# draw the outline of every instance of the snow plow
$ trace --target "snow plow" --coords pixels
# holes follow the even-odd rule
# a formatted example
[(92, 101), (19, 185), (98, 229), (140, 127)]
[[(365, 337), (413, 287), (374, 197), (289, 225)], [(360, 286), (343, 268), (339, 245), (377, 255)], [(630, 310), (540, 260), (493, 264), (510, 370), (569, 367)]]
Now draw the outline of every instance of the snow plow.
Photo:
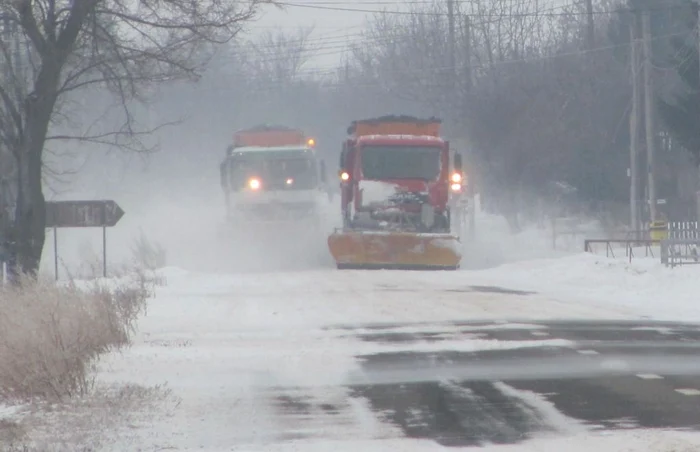
[(286, 222), (291, 223), (309, 221), (317, 223), (321, 204), (328, 195), (324, 195), (326, 178), (324, 163), (316, 154), (314, 138), (307, 138), (301, 131), (280, 126), (259, 126), (237, 132), (234, 136), (234, 144), (228, 147), (224, 161), (220, 164), (221, 182), (225, 200), (227, 218), (231, 223), (250, 224), (254, 227), (269, 223), (278, 226)]
[(354, 121), (348, 129), (349, 138), (344, 142), (340, 160), (341, 210), (343, 225), (328, 237), (329, 249), (338, 269), (456, 270), (461, 263), (461, 246), (459, 238), (451, 232), (450, 193), (461, 193), (463, 177), (461, 155), (456, 153), (451, 163), (449, 142), (440, 137), (441, 122), (438, 118), (422, 119), (405, 116), (386, 116), (381, 118)]
[[(281, 259), (280, 254), (297, 260), (309, 254), (309, 248), (314, 246), (319, 238), (324, 236), (323, 213), (329, 202), (324, 161), (317, 154), (315, 140), (306, 136), (302, 131), (284, 126), (261, 125), (236, 132), (232, 144), (227, 148), (225, 157), (220, 166), (221, 185), (225, 201), (226, 219), (222, 234), (228, 238), (227, 243), (235, 244), (239, 254), (245, 249), (257, 258), (267, 262)], [(320, 240), (316, 248), (322, 250), (324, 243)]]

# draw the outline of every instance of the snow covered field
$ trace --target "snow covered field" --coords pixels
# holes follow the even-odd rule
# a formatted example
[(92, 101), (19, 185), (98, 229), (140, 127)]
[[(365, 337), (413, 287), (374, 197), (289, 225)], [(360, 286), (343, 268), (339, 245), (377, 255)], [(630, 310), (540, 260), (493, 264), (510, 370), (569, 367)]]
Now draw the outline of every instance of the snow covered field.
[[(397, 323), (396, 332), (450, 333), (453, 328), (446, 324), (424, 326), (416, 323), (472, 320), (524, 322), (549, 319), (641, 319), (700, 321), (698, 266), (668, 270), (655, 259), (615, 259), (581, 253), (583, 236), (560, 242), (554, 251), (549, 230), (528, 231), (512, 237), (503, 231), (503, 222), (483, 217), (478, 224), (479, 241), (467, 258), (467, 268), (491, 268), (445, 272), (342, 272), (325, 265), (308, 266), (305, 270), (232, 273), (225, 265), (232, 255), (215, 240), (219, 206), (194, 206), (179, 199), (149, 212), (128, 208), (123, 228), (110, 233), (116, 242), (127, 243), (139, 225), (167, 247), (171, 266), (160, 271), (168, 285), (158, 288), (142, 321), (136, 343), (125, 352), (104, 358), (97, 377), (99, 386), (114, 388), (129, 384), (134, 388), (164, 385), (172, 392), (156, 406), (115, 405), (110, 416), (95, 416), (96, 404), (85, 404), (71, 419), (71, 429), (62, 428), (60, 416), (46, 417), (30, 437), (76, 445), (101, 443), (100, 450), (255, 451), (429, 451), (446, 449), (432, 441), (408, 440), (399, 429), (379, 417), (361, 398), (351, 397), (344, 384), (362, 369), (357, 354), (443, 350), (465, 351), (567, 345), (565, 341), (533, 335), (530, 340), (510, 341), (483, 340), (465, 335), (437, 343), (380, 343), (364, 341), (348, 333), (345, 327), (354, 325), (354, 333), (370, 331), (370, 324)], [(559, 417), (544, 401), (516, 391), (568, 436), (536, 438), (513, 446), (495, 445), (484, 449), (492, 452), (577, 451), (624, 452), (682, 452), (700, 450), (700, 435), (674, 432), (634, 431), (610, 433), (588, 431), (572, 419)], [(296, 400), (307, 396), (308, 405), (337, 407), (331, 422), (322, 409), (303, 414), (280, 415), (280, 399)], [(171, 225), (172, 218), (188, 218), (185, 224)], [(126, 246), (110, 255), (129, 254)]]
[[(465, 337), (436, 344), (380, 344), (360, 341), (336, 326), (375, 323), (521, 319), (636, 319), (646, 317), (671, 320), (700, 320), (696, 284), (699, 267), (664, 269), (655, 259), (626, 261), (581, 254), (567, 257), (516, 262), (487, 270), (429, 273), (386, 271), (364, 272), (340, 272), (333, 269), (253, 274), (198, 273), (176, 268), (161, 270), (168, 286), (159, 288), (140, 324), (140, 335), (132, 348), (103, 360), (98, 380), (102, 384), (168, 385), (173, 397), (156, 410), (135, 414), (127, 425), (116, 421), (109, 440), (102, 434), (103, 450), (247, 450), (254, 451), (389, 450), (426, 451), (443, 449), (434, 442), (406, 440), (398, 429), (380, 419), (364, 404), (349, 397), (343, 386), (349, 375), (360, 370), (354, 355), (400, 350), (423, 351), (432, 349), (473, 350), (567, 344), (545, 338), (503, 342)], [(584, 433), (573, 420), (559, 419), (563, 431), (576, 436), (568, 439), (543, 438), (512, 446), (492, 446), (493, 452), (557, 450), (565, 445), (571, 451), (586, 450), (662, 452), (696, 450), (700, 445), (699, 435), (664, 432)], [(332, 423), (325, 423), (321, 412), (317, 416), (279, 417), (275, 409), (280, 394), (292, 395), (301, 389), (317, 403), (342, 407)], [(511, 293), (502, 289), (514, 289), (534, 293)], [(404, 333), (419, 327), (403, 326)]]

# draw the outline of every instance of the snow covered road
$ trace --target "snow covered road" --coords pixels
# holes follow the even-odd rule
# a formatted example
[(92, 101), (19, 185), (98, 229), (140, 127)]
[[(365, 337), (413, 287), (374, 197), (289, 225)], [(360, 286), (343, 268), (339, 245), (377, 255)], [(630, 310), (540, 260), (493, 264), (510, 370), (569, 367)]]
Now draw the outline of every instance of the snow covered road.
[[(659, 287), (669, 290), (668, 276), (646, 261), (633, 265), (582, 255), (569, 258), (524, 262), (486, 271), (430, 272), (313, 270), (293, 272), (231, 274), (197, 273), (171, 267), (161, 272), (168, 284), (156, 290), (133, 347), (103, 359), (97, 381), (102, 385), (167, 385), (173, 396), (154, 409), (137, 408), (109, 429), (91, 426), (106, 451), (213, 451), (388, 450), (425, 451), (488, 446), (487, 451), (508, 452), (559, 450), (564, 443), (571, 452), (582, 450), (657, 452), (695, 450), (700, 447), (699, 435), (668, 430), (700, 426), (700, 378), (641, 370), (617, 377), (610, 369), (643, 365), (649, 352), (676, 353), (675, 344), (683, 344), (686, 356), (700, 357), (700, 328), (671, 325), (661, 329), (640, 323), (651, 317), (673, 320), (697, 320), (692, 269), (677, 271), (672, 276), (679, 291), (658, 305)], [(548, 370), (550, 376), (525, 375), (533, 369)], [(495, 372), (509, 372), (510, 378), (492, 378)]]
[[(333, 270), (261, 275), (219, 275), (190, 273), (172, 269), (165, 272), (169, 285), (159, 290), (140, 326), (142, 336), (134, 347), (104, 363), (103, 381), (127, 381), (144, 385), (167, 383), (183, 401), (171, 416), (163, 417), (155, 428), (136, 432), (133, 440), (141, 446), (176, 446), (180, 450), (194, 449), (217, 450), (235, 445), (263, 445), (299, 435), (299, 427), (288, 419), (275, 416), (281, 394), (270, 388), (317, 386), (313, 391), (319, 405), (344, 406), (344, 413), (330, 425), (320, 424), (314, 434), (332, 438), (370, 438), (401, 435), (387, 424), (378, 422), (375, 415), (358, 400), (348, 401), (347, 389), (339, 386), (347, 382), (348, 374), (361, 370), (355, 355), (395, 350), (396, 346), (371, 343), (346, 334), (343, 329), (329, 329), (334, 325), (354, 325), (381, 322), (416, 322), (511, 317), (515, 311), (520, 316), (536, 318), (576, 315), (586, 318), (597, 313), (595, 309), (568, 307), (563, 303), (528, 294), (494, 292), (484, 288), (472, 289), (454, 273), (454, 283), (432, 282), (426, 274), (398, 272), (338, 272)], [(457, 336), (449, 343), (439, 344), (438, 349), (470, 350), (542, 345), (544, 338), (509, 344), (487, 340), (466, 340)], [(414, 344), (409, 350), (424, 351), (430, 344)], [(603, 315), (619, 318), (619, 313), (611, 312)]]

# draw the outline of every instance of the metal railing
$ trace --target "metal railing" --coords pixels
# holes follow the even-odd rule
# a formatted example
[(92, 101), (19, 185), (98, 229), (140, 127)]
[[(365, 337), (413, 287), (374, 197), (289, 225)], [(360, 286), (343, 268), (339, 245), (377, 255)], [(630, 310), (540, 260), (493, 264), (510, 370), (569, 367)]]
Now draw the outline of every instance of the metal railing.
[[(584, 252), (595, 253), (594, 245), (604, 245), (606, 257), (616, 257), (616, 251), (619, 255), (623, 248), (625, 257), (630, 261), (635, 257), (654, 257), (654, 247), (658, 246), (660, 250), (660, 260), (664, 265), (672, 267), (690, 264), (700, 264), (700, 222), (694, 221), (685, 222), (669, 222), (664, 227), (641, 231), (630, 231), (626, 233), (627, 237), (623, 239), (584, 239)], [(643, 247), (643, 255), (639, 249)]]
[(700, 223), (696, 221), (690, 222), (672, 222), (668, 224), (668, 233), (666, 238), (661, 241), (661, 262), (667, 266), (673, 267), (691, 264), (700, 264), (699, 247), (700, 249)]
[(595, 253), (593, 244), (604, 244), (606, 251), (606, 257), (611, 257), (616, 258), (614, 244), (623, 245), (616, 250), (621, 252), (620, 248), (624, 248), (625, 257), (631, 262), (635, 255), (635, 248), (644, 248), (644, 257), (654, 257), (653, 246), (658, 245), (660, 242), (649, 239), (644, 239), (640, 240), (634, 239), (586, 239), (584, 242), (584, 252)]

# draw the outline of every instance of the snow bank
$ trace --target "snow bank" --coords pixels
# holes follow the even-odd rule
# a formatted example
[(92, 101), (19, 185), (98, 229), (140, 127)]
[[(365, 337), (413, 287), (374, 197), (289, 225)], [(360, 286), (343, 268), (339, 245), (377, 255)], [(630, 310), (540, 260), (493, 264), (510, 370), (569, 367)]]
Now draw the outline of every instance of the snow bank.
[(621, 309), (636, 313), (640, 316), (659, 320), (686, 321), (700, 321), (700, 290), (696, 282), (700, 274), (700, 266), (692, 265), (670, 269), (661, 264), (658, 258), (636, 258), (630, 261), (585, 253), (580, 253), (566, 257), (542, 259), (503, 265), (492, 269), (464, 273), (465, 279), (483, 284), (491, 284), (514, 289), (534, 291), (540, 294), (570, 303)]
[(464, 239), (463, 268), (481, 269), (514, 262), (536, 259), (568, 256), (583, 251), (584, 239), (605, 238), (609, 235), (595, 219), (559, 218), (553, 223), (548, 219), (538, 225), (528, 224), (519, 232), (513, 234), (504, 216), (494, 215), (481, 211), (479, 197), (476, 197), (476, 226), (475, 241)]

